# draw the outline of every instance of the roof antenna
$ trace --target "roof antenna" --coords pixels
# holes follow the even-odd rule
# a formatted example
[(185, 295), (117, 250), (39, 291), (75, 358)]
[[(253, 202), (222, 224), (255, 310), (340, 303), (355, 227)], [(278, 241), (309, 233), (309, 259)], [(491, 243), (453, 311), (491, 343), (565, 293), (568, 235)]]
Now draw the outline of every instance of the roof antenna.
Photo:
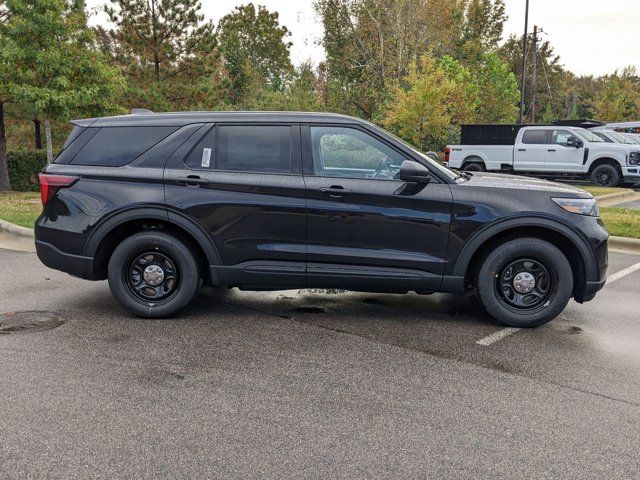
[(154, 113), (151, 110), (143, 108), (134, 108), (132, 109), (131, 110), (131, 114), (138, 115), (145, 115)]

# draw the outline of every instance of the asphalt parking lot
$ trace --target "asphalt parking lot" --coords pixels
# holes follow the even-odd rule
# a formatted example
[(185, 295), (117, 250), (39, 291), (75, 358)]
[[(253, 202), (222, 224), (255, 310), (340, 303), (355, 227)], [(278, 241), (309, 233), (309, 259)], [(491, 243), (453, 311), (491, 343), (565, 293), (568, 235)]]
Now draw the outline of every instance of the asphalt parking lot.
[(88, 283), (42, 267), (34, 254), (0, 250), (0, 311), (2, 324), (28, 310), (41, 312), (34, 317), (54, 319), (49, 330), (0, 334), (0, 478), (453, 478), (640, 478), (640, 256), (611, 252), (609, 273), (614, 280), (590, 304), (572, 303), (558, 320), (534, 330), (508, 330), (493, 323), (471, 296), (376, 295), (355, 293), (297, 292), (258, 293), (233, 290), (204, 294), (176, 319), (146, 320), (129, 317), (115, 305), (105, 282)]

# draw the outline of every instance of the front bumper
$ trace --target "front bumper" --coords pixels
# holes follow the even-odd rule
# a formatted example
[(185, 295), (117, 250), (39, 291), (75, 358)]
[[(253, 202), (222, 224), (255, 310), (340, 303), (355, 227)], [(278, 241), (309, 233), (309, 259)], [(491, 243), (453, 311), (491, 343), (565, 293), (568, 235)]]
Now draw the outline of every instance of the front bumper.
[(94, 258), (66, 253), (60, 250), (51, 244), (43, 241), (36, 240), (35, 242), (37, 255), (43, 264), (52, 269), (59, 270), (74, 276), (85, 279), (92, 280), (96, 279), (93, 270)]
[(640, 183), (640, 165), (636, 166), (626, 166), (622, 167), (623, 182), (627, 183), (632, 183), (630, 184)]

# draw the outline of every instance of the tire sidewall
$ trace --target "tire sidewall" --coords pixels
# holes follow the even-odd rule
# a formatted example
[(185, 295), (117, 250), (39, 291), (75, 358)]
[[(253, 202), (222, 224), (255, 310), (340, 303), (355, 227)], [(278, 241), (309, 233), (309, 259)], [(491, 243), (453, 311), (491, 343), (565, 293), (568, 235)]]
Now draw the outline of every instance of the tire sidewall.
[(483, 164), (477, 161), (471, 161), (473, 162), (469, 162), (463, 167), (463, 171), (479, 172), (483, 172), (486, 171)]
[[(527, 239), (516, 239), (500, 245), (487, 255), (479, 269), (476, 281), (476, 293), (480, 302), (485, 308), (489, 314), (501, 323), (509, 326), (521, 328), (529, 328), (541, 325), (554, 319), (563, 311), (572, 295), (573, 287), (573, 273), (569, 262), (561, 251), (553, 245), (543, 240), (532, 238)], [(546, 307), (539, 311), (517, 313), (506, 307), (499, 299), (495, 286), (496, 278), (509, 262), (519, 258), (532, 258), (544, 264), (554, 278), (555, 288), (555, 293)]]
[[(620, 181), (620, 174), (618, 170), (615, 166), (608, 164), (598, 165), (592, 172), (591, 175), (591, 182), (595, 185), (606, 187), (615, 187), (619, 185)], [(597, 182), (597, 174), (604, 169), (611, 170), (612, 180), (608, 185), (603, 185)]]
[[(193, 254), (187, 245), (174, 236), (161, 232), (141, 232), (126, 239), (117, 246), (110, 259), (108, 266), (108, 281), (112, 293), (120, 305), (137, 316), (152, 318), (160, 318), (174, 314), (189, 303), (193, 298), (199, 287), (200, 279), (197, 262)], [(124, 280), (125, 270), (135, 256), (146, 250), (157, 250), (167, 253), (178, 268), (179, 278), (177, 290), (169, 300), (157, 303), (144, 301), (133, 296), (129, 291)]]

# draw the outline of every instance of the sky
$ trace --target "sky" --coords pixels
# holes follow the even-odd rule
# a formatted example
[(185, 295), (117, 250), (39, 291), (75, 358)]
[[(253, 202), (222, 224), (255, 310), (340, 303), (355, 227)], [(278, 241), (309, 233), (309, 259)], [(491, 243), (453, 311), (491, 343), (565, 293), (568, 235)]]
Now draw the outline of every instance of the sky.
[[(640, 0), (530, 0), (529, 21), (529, 31), (533, 30), (534, 23), (543, 29), (543, 40), (549, 40), (566, 68), (579, 75), (599, 75), (611, 73), (631, 64), (640, 70), (640, 36), (638, 32), (640, 21)], [(292, 48), (291, 53), (294, 65), (310, 59), (315, 65), (324, 58), (324, 51), (318, 43), (322, 36), (322, 26), (313, 9), (313, 0), (253, 0), (254, 4), (258, 4), (279, 12), (281, 23), (291, 31)], [(511, 33), (522, 35), (524, 28), (525, 0), (505, 0), (509, 18), (505, 26), (504, 39)], [(247, 3), (251, 0), (201, 0), (204, 15), (216, 22), (236, 6)], [(103, 4), (105, 0), (87, 0), (89, 8)], [(105, 17), (95, 16), (91, 23), (102, 21)]]

